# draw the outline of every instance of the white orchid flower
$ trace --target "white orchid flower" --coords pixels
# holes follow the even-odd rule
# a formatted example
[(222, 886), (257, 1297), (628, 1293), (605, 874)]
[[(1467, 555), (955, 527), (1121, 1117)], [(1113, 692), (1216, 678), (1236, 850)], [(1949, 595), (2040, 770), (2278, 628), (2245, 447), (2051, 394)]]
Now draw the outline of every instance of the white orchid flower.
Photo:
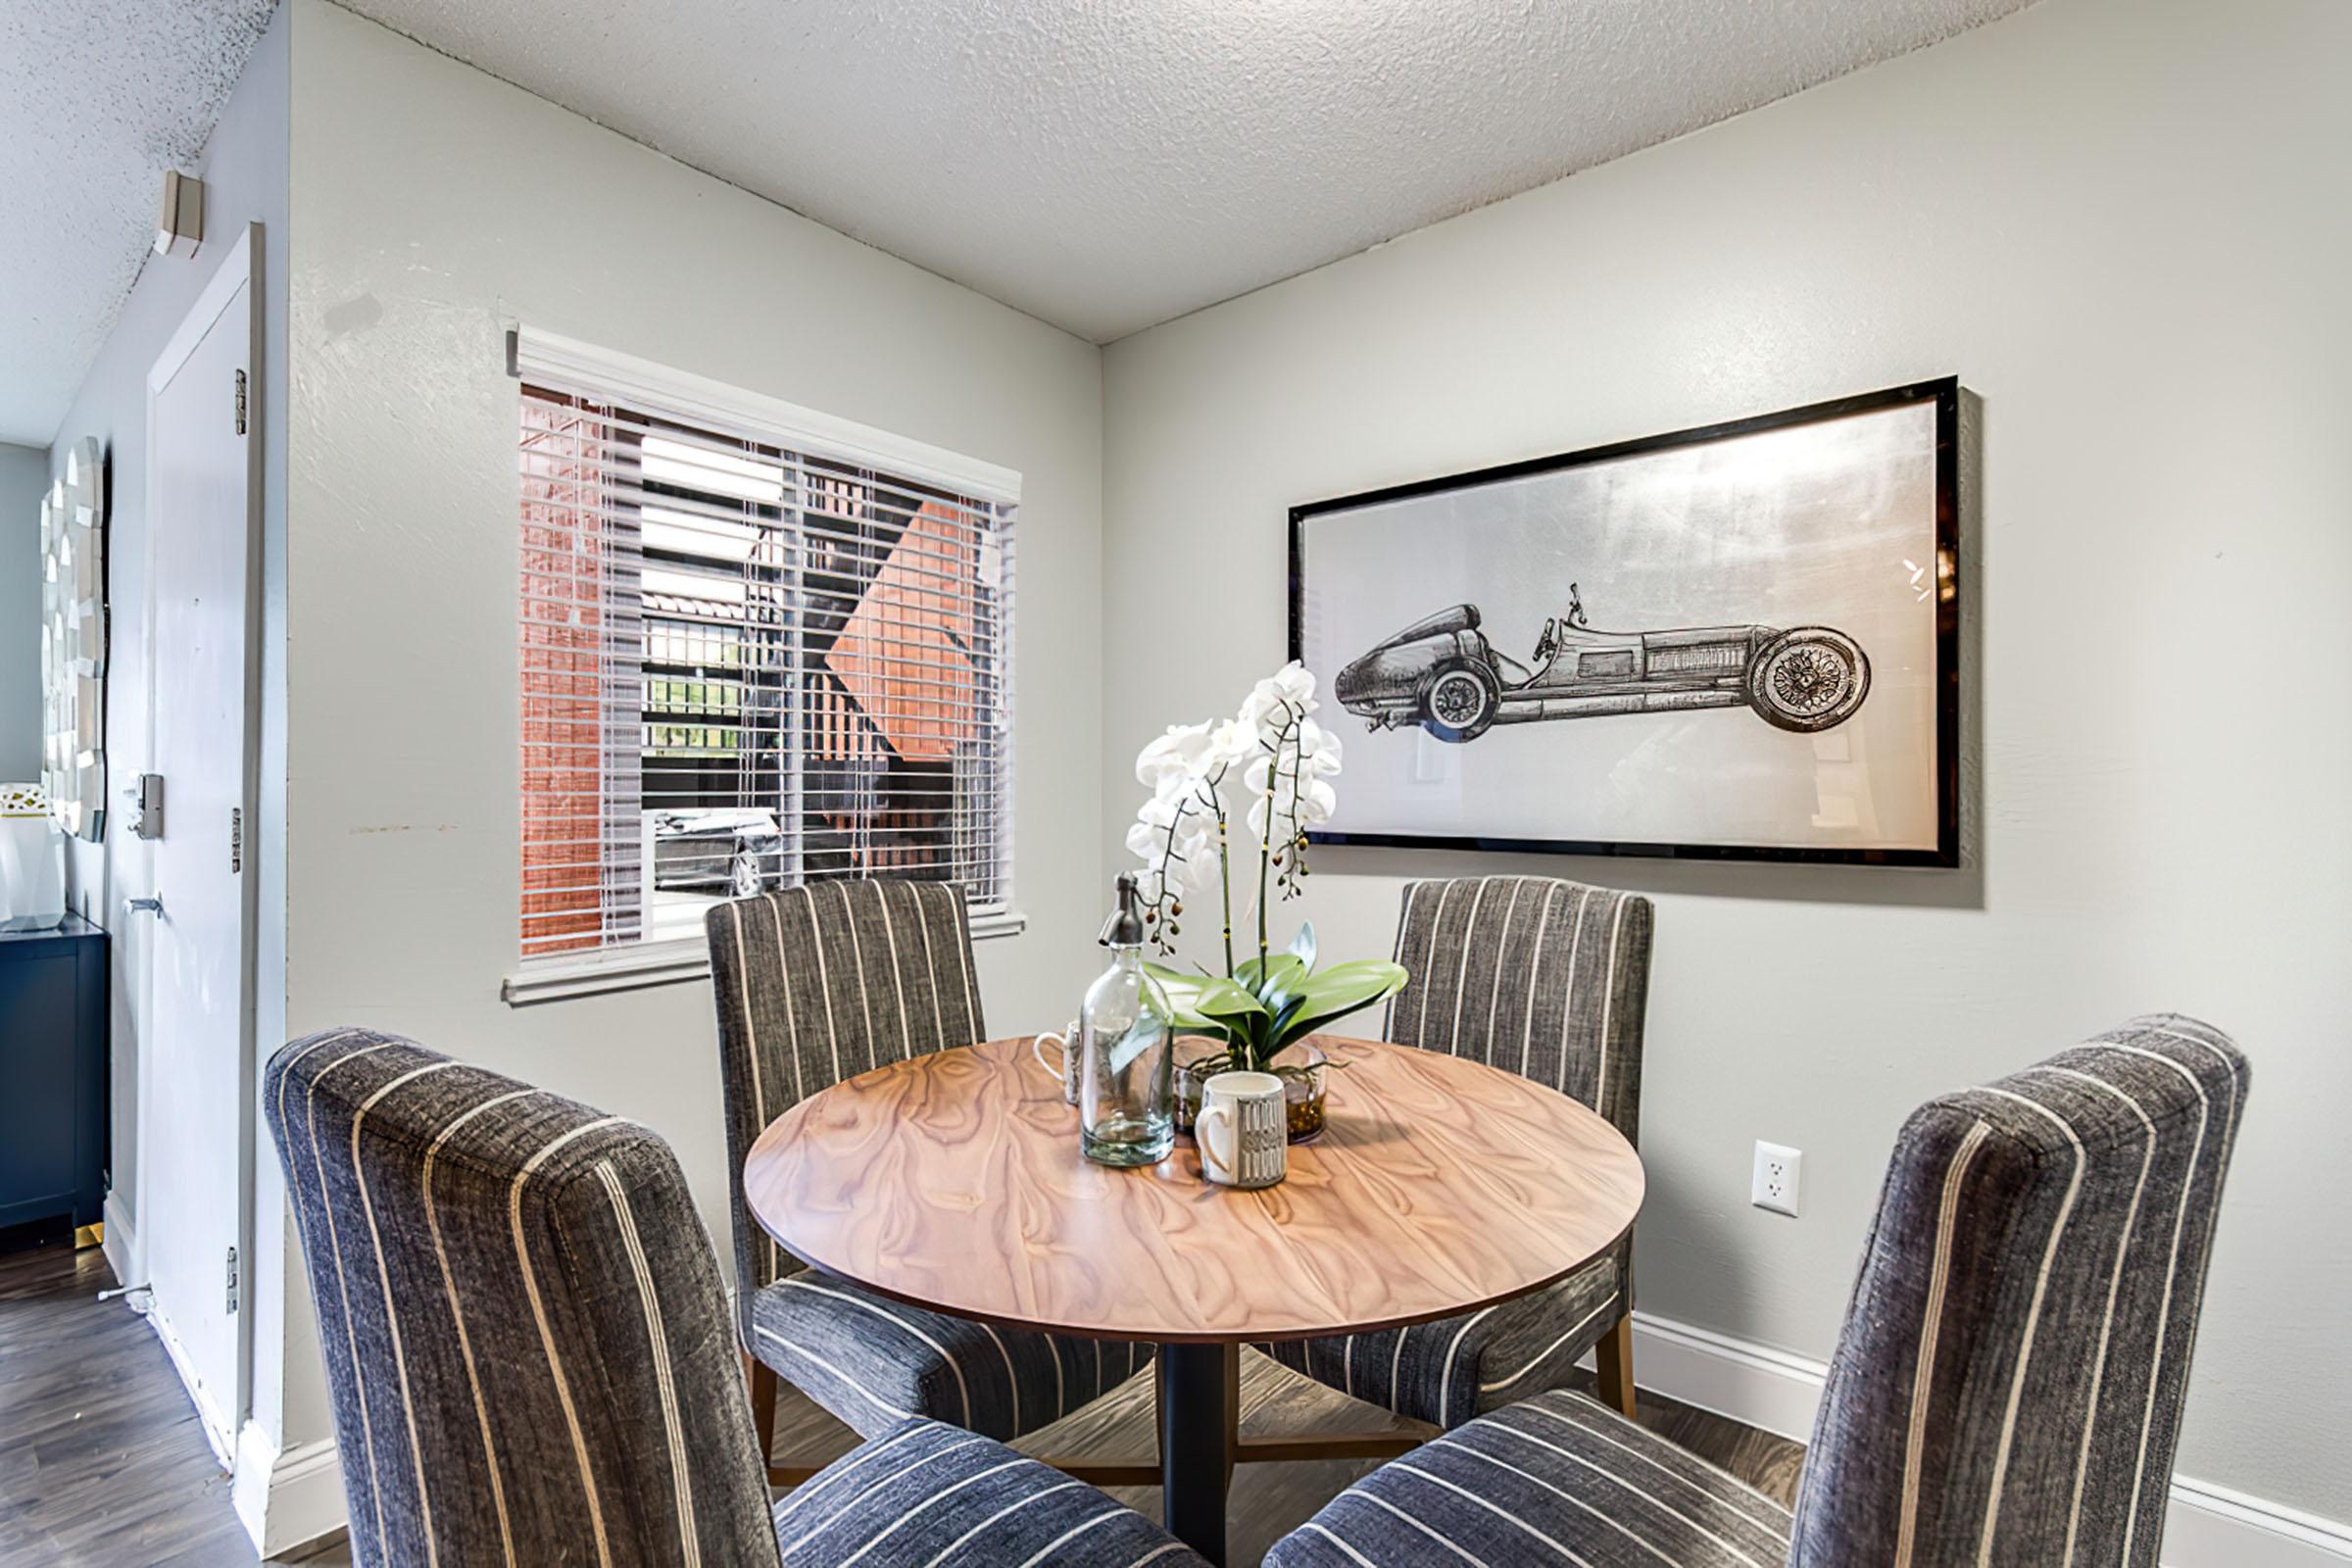
[(1256, 795), (1295, 791), (1302, 781), (1333, 776), (1342, 769), (1342, 750), (1339, 738), (1309, 717), (1300, 719), (1294, 736), (1257, 753), (1245, 771), (1246, 786)]
[(1152, 788), (1156, 795), (1170, 799), (1195, 798), (1213, 810), (1217, 807), (1216, 790), (1232, 767), (1247, 760), (1260, 749), (1254, 732), (1235, 719), (1172, 727), (1145, 747), (1137, 758), (1137, 780)]
[(1212, 725), (1205, 722), (1192, 725), (1173, 725), (1143, 748), (1137, 758), (1136, 774), (1138, 782), (1157, 788), (1170, 776), (1179, 778), (1197, 771), (1209, 747)]
[[(1337, 805), (1332, 780), (1342, 769), (1341, 739), (1310, 716), (1317, 709), (1315, 676), (1295, 660), (1255, 685), (1233, 718), (1170, 727), (1139, 752), (1135, 775), (1151, 792), (1126, 834), (1126, 846), (1144, 863), (1143, 888), (1146, 902), (1157, 907), (1196, 890), (1219, 889), (1229, 973), (1234, 963), (1233, 926), (1255, 909), (1260, 952), (1266, 951), (1265, 906), (1271, 895), (1267, 870), (1279, 865), (1281, 898), (1295, 897), (1306, 868), (1297, 838), (1308, 828), (1330, 820)], [(1230, 834), (1227, 789), (1237, 768), (1254, 800), (1246, 817), (1259, 851), (1255, 877), (1235, 876), (1230, 861), (1239, 834)], [(1158, 930), (1164, 953), (1176, 923), (1169, 917)]]
[(1292, 660), (1260, 684), (1270, 686), (1283, 697), (1301, 707), (1312, 703), (1316, 682), (1315, 676), (1304, 668), (1301, 661)]
[(1255, 729), (1238, 717), (1217, 722), (1211, 733), (1205, 755), (1203, 772), (1212, 776), (1220, 776), (1228, 768), (1245, 763), (1261, 750)]
[(1249, 809), (1247, 819), (1250, 830), (1263, 842), (1270, 840), (1269, 825), (1271, 807), (1270, 798), (1262, 796), (1252, 802)]
[[(1208, 885), (1218, 860), (1213, 836), (1214, 811), (1200, 802), (1156, 793), (1144, 806), (1125, 836), (1126, 848), (1144, 861), (1148, 873), (1163, 884), (1171, 880), (1182, 887), (1197, 888)], [(1145, 902), (1155, 902), (1158, 893), (1152, 892)]]
[(1315, 677), (1295, 660), (1270, 676), (1258, 682), (1242, 706), (1239, 719), (1257, 735), (1269, 739), (1315, 710)]
[(1330, 784), (1314, 778), (1296, 791), (1286, 788), (1269, 795), (1262, 795), (1252, 803), (1248, 815), (1249, 826), (1262, 840), (1279, 845), (1303, 829), (1329, 820), (1336, 807), (1336, 793)]
[(1165, 844), (1172, 835), (1180, 838), (1204, 834), (1213, 819), (1204, 806), (1186, 791), (1157, 792), (1146, 801), (1128, 834), (1128, 846), (1139, 854), (1149, 853), (1141, 846), (1146, 842)]
[(1342, 768), (1343, 746), (1340, 737), (1309, 717), (1301, 720), (1297, 745), (1303, 770), (1319, 776), (1335, 776)]
[(1168, 844), (1170, 835), (1166, 826), (1154, 824), (1147, 820), (1139, 820), (1128, 828), (1125, 843), (1128, 850), (1149, 864), (1154, 861), (1161, 856)]

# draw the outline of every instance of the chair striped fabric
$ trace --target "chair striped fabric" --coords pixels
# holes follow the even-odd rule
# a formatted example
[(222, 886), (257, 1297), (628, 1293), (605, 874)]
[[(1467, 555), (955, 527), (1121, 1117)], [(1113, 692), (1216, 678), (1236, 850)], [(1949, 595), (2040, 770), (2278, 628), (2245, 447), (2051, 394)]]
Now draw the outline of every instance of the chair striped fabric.
[(960, 888), (946, 882), (836, 879), (716, 906), (707, 915), (722, 1057), (741, 1342), (753, 1356), (753, 1401), (761, 1433), (771, 1430), (775, 1376), (781, 1375), (864, 1437), (892, 1429), (909, 1415), (924, 1415), (1005, 1441), (1051, 1423), (1149, 1366), (1149, 1348), (1000, 1328), (916, 1308), (805, 1267), (761, 1230), (745, 1201), (741, 1173), (751, 1147), (769, 1122), (807, 1095), (881, 1065), (987, 1038)]
[[(1723, 1472), (1583, 1395), (1554, 1390), (1476, 1419), (1373, 1471), (1273, 1547), (1264, 1568), (1416, 1568), (1431, 1564), (1574, 1564), (1592, 1568), (1759, 1568), (1787, 1561), (1789, 1511)], [(1847, 1568), (1875, 1559), (1833, 1559)]]
[[(1546, 878), (1490, 877), (1416, 882), (1405, 888), (1396, 956), (1413, 978), (1388, 1005), (1384, 1034), (1390, 1041), (1470, 1057), (1551, 1086), (1595, 1108), (1637, 1144), (1642, 1057), (1653, 918), (1651, 902), (1636, 895)], [(1632, 1308), (1630, 1236), (1609, 1253), (1544, 1291), (1478, 1313), (1404, 1329), (1264, 1347), (1278, 1360), (1332, 1387), (1405, 1415), (1452, 1428), (1481, 1412), (1563, 1385), (1578, 1359), (1626, 1320)], [(1620, 1357), (1610, 1370), (1630, 1366), (1626, 1346), (1613, 1346)], [(1623, 1399), (1632, 1398), (1630, 1371), (1623, 1379)]]
[(1586, 1399), (1557, 1393), (1474, 1421), (1358, 1482), (1267, 1555), (1268, 1568), (1373, 1568), (1470, 1557), (1491, 1562), (1571, 1559), (1594, 1568), (1755, 1568), (1782, 1561), (1803, 1568), (1982, 1568), (1985, 1564), (2157, 1564), (2174, 1451), (2218, 1208), (2249, 1077), (2245, 1059), (2226, 1035), (2188, 1018), (2143, 1016), (1999, 1083), (1937, 1097), (1910, 1118), (1899, 1135), (1815, 1427), (1793, 1518), (1740, 1484)]
[(2226, 1034), (2190, 1018), (2144, 1016), (2001, 1083), (1937, 1099), (1903, 1128), (1816, 1424), (1793, 1532), (1798, 1561), (2156, 1563), (2181, 1409), (2223, 1186), (2248, 1084), (2247, 1061)]
[(341, 1453), (354, 1561), (364, 1565), (834, 1565), (854, 1560), (879, 1568), (992, 1568), (1020, 1563), (1124, 1568), (1147, 1562), (1197, 1568), (1201, 1560), (1103, 1494), (985, 1439), (928, 1422), (906, 1422), (829, 1468), (772, 1511), (734, 1355), (719, 1271), (671, 1151), (645, 1128), (372, 1031), (344, 1030), (292, 1043), (274, 1055), (265, 1078), (266, 1112), (283, 1163), (317, 1308)]
[(775, 1510), (787, 1568), (838, 1568), (847, 1563), (894, 1568), (1204, 1568), (1203, 1559), (1160, 1531), (1147, 1519), (1095, 1488), (986, 1439), (935, 1421), (913, 1419), (874, 1437), (792, 1493)]

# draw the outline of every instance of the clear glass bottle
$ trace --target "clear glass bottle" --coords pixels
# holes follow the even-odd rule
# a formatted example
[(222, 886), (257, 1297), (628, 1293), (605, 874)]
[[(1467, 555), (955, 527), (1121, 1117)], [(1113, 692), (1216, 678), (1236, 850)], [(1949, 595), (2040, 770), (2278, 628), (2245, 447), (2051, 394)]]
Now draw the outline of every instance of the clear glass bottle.
[(1112, 965), (1090, 986), (1081, 1014), (1080, 1096), (1082, 1151), (1087, 1158), (1111, 1166), (1147, 1166), (1167, 1157), (1173, 1149), (1172, 1038), (1167, 1026), (1147, 1005), (1142, 957), (1145, 929), (1137, 875), (1127, 872), (1118, 878), (1118, 906), (1103, 929), (1101, 942), (1113, 951)]

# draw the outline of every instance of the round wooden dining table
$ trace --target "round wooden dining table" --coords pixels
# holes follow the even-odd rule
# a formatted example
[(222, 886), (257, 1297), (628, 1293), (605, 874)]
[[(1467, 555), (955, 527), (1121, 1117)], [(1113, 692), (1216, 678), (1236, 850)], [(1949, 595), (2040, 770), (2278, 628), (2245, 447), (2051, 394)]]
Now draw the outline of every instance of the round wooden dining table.
[(1266, 1190), (1241, 1191), (1205, 1183), (1189, 1141), (1156, 1166), (1115, 1170), (1082, 1158), (1075, 1111), (1021, 1036), (925, 1054), (853, 1077), (800, 1102), (763, 1131), (745, 1162), (746, 1200), (764, 1230), (803, 1261), (889, 1298), (988, 1323), (1156, 1346), (1161, 1487), (1168, 1531), (1221, 1564), (1231, 1465), (1251, 1456), (1236, 1429), (1239, 1346), (1399, 1328), (1476, 1311), (1547, 1286), (1610, 1249), (1631, 1227), (1645, 1191), (1641, 1159), (1611, 1123), (1556, 1090), (1476, 1061), (1391, 1044), (1322, 1036), (1315, 1042), (1346, 1066), (1329, 1074), (1327, 1128), (1312, 1142), (1290, 1147), (1287, 1180)]

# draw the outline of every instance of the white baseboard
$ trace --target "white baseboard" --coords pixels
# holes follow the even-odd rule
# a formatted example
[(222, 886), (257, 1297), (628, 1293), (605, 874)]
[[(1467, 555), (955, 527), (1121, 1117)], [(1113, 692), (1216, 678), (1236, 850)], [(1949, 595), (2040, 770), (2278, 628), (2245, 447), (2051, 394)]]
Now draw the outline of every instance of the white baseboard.
[(143, 1315), (165, 1349), (198, 1416), (201, 1429), (223, 1469), (234, 1471), (236, 1435), (230, 1420), (206, 1395), (167, 1317), (154, 1309), (154, 1297), (150, 1295)]
[(103, 1200), (102, 1214), (104, 1229), (101, 1250), (119, 1286), (126, 1286), (143, 1283), (133, 1277), (133, 1271), (139, 1267), (142, 1257), (136, 1246), (136, 1232), (119, 1203), (117, 1195), (110, 1190)]
[(2231, 1563), (2232, 1568), (2325, 1568), (2352, 1562), (2352, 1527), (2215, 1485), (2175, 1475), (2163, 1555), (2167, 1568), (2204, 1568), (2208, 1564)]
[(304, 1442), (281, 1450), (259, 1425), (248, 1421), (239, 1434), (231, 1492), (233, 1505), (260, 1556), (269, 1559), (307, 1545), (344, 1527), (347, 1513), (336, 1445), (330, 1440)]
[(1639, 1311), (1635, 1313), (1636, 1382), (1689, 1404), (1725, 1415), (1749, 1426), (1801, 1443), (1808, 1442), (1828, 1372), (1825, 1362)]
[[(1634, 1341), (1636, 1379), (1642, 1387), (1798, 1442), (1807, 1442), (1828, 1372), (1826, 1363), (1712, 1331), (1636, 1311)], [(2175, 1475), (2162, 1558), (2165, 1568), (2339, 1568), (2352, 1562), (2352, 1527), (2208, 1483)]]
[(257, 1549), (266, 1555), (267, 1524), (270, 1479), (279, 1451), (276, 1444), (257, 1423), (249, 1421), (239, 1431), (231, 1477), (231, 1503)]

